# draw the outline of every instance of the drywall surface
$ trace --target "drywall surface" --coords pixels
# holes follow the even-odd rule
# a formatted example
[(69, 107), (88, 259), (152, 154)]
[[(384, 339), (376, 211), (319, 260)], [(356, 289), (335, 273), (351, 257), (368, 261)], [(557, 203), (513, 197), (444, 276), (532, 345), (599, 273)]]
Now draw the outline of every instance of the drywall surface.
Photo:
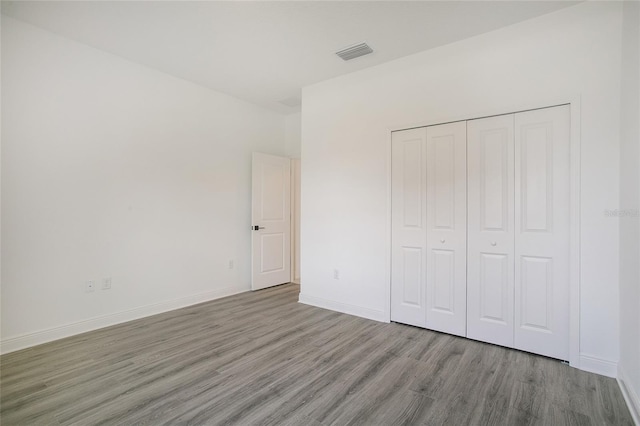
[[(9, 18), (2, 17), (2, 351), (7, 351), (141, 316), (250, 289), (250, 202), (251, 151), (284, 155), (284, 116), (144, 67)], [(96, 291), (85, 293), (86, 281), (95, 280)], [(101, 290), (104, 278), (111, 278), (111, 290)]]
[(300, 158), (301, 152), (301, 112), (285, 115), (285, 136), (286, 154), (292, 158)]
[(301, 301), (382, 320), (388, 319), (390, 235), (390, 129), (395, 129), (514, 111), (524, 106), (544, 106), (579, 99), (581, 111), (581, 231), (580, 350), (587, 369), (614, 376), (619, 354), (619, 222), (604, 213), (619, 206), (621, 25), (621, 3), (587, 2), (557, 12), (479, 36), (303, 88), (302, 133), (302, 173), (301, 272), (302, 276)]
[(620, 352), (619, 377), (623, 382), (635, 407), (636, 421), (640, 422), (640, 234), (640, 28), (640, 3), (635, 1), (624, 2), (622, 30), (621, 118), (620, 181), (620, 213), (618, 218), (620, 229)]

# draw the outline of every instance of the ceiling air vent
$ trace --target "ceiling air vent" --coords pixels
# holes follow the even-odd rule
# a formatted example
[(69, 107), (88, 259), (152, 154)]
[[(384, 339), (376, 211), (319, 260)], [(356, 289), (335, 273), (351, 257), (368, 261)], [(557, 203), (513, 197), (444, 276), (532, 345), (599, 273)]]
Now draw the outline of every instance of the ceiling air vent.
[(339, 56), (339, 57), (346, 61), (365, 55), (372, 53), (373, 49), (365, 43), (359, 43), (345, 48), (335, 53)]

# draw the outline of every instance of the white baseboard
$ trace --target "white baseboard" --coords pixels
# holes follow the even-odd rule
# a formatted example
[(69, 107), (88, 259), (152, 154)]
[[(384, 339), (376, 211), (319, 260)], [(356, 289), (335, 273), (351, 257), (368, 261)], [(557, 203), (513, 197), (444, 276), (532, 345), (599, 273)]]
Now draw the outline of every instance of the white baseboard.
[(618, 363), (613, 361), (603, 359), (584, 353), (580, 353), (580, 364), (579, 368), (585, 371), (594, 373), (613, 378), (617, 378), (618, 367)]
[(383, 311), (376, 310), (368, 308), (327, 299), (321, 298), (300, 293), (299, 298), (299, 302), (305, 304), (335, 311), (381, 322), (388, 322)]
[(622, 367), (618, 364), (618, 376), (617, 380), (623, 395), (633, 419), (636, 425), (640, 426), (640, 398), (636, 390), (631, 386), (628, 377)]
[(0, 341), (0, 354), (4, 354), (83, 333), (133, 320), (193, 305), (248, 291), (248, 287), (235, 285), (167, 301), (93, 318), (86, 320), (5, 339)]

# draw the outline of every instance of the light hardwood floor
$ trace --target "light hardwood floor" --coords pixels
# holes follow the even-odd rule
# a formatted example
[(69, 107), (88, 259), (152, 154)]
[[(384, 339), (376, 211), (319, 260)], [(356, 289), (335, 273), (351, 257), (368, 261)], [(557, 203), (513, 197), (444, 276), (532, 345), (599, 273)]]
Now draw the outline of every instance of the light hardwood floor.
[(615, 380), (574, 369), (555, 360), (403, 325), (380, 323), (296, 303), (300, 287), (290, 284), (252, 293), (246, 293), (83, 334), (0, 357), (1, 425), (70, 424), (129, 424), (342, 425), (351, 424), (374, 425), (425, 424), (432, 425), (535, 424), (562, 425), (632, 425), (632, 421)]

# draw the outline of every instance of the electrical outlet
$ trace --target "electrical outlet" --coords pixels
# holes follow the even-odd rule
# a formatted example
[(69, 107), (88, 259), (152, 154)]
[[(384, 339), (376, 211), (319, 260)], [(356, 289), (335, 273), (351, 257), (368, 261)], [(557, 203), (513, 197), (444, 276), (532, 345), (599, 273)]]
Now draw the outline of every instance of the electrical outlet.
[(94, 292), (95, 290), (95, 281), (91, 281), (93, 280), (85, 282), (85, 292), (89, 293), (90, 292)]
[(102, 280), (102, 290), (107, 290), (111, 289), (112, 281), (111, 277), (107, 277)]
[(228, 265), (228, 269), (234, 269), (234, 260), (229, 260)]
[(338, 269), (334, 269), (333, 274), (333, 278), (337, 280), (339, 280), (339, 271)]

